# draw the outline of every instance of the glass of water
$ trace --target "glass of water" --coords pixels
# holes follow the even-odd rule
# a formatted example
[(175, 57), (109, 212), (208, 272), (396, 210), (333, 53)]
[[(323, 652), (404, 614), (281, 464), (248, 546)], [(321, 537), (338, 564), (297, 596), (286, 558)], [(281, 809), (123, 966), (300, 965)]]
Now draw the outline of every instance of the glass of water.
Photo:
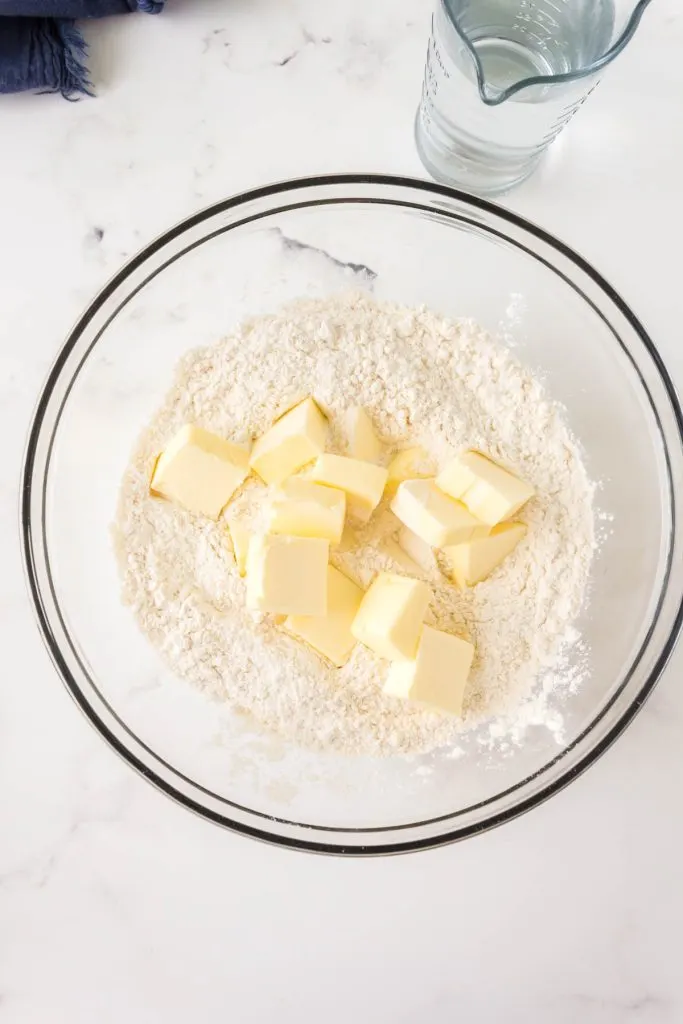
[(437, 0), (428, 48), (422, 96), (416, 119), (416, 144), (423, 164), (434, 178), (484, 195), (505, 192), (524, 180), (533, 171), (544, 152), (597, 84), (601, 73), (632, 37), (649, 0), (542, 0)]

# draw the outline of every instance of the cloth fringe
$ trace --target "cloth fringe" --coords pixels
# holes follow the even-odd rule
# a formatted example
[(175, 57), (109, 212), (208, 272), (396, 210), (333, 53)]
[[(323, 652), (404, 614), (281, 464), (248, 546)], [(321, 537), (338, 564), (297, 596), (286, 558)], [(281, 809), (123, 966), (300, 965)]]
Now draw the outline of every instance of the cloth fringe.
[(0, 93), (10, 93), (28, 90), (44, 93), (60, 93), (67, 101), (94, 95), (93, 85), (89, 77), (86, 61), (88, 53), (87, 45), (76, 22), (77, 18), (95, 18), (118, 13), (138, 12), (156, 15), (164, 9), (164, 0), (20, 0), (0, 0)]
[(92, 84), (88, 76), (88, 72), (85, 62), (88, 51), (87, 45), (80, 31), (72, 20), (55, 21), (56, 34), (61, 44), (61, 53), (56, 56), (60, 64), (59, 71), (59, 84), (49, 91), (55, 92), (59, 91), (64, 98), (68, 100), (77, 99), (78, 95), (94, 96)]

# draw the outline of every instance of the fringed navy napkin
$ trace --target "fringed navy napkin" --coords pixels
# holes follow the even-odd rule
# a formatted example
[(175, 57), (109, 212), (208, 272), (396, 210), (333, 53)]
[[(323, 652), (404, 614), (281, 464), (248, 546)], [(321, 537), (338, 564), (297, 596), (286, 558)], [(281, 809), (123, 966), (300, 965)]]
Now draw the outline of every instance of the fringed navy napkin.
[(0, 93), (10, 93), (22, 91), (59, 92), (67, 99), (73, 99), (79, 94), (93, 95), (85, 63), (86, 45), (74, 21), (136, 11), (155, 14), (161, 12), (165, 0), (0, 0)]

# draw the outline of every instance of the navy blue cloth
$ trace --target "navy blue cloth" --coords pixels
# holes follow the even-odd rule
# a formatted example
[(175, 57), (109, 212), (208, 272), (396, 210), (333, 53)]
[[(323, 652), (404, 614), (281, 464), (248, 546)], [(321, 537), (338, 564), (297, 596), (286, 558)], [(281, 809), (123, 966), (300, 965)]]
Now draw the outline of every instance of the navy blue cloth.
[(61, 92), (64, 97), (70, 99), (80, 94), (93, 95), (85, 63), (86, 45), (75, 23), (76, 19), (96, 18), (135, 11), (155, 14), (161, 12), (165, 0), (0, 0), (0, 93), (10, 93), (22, 91)]

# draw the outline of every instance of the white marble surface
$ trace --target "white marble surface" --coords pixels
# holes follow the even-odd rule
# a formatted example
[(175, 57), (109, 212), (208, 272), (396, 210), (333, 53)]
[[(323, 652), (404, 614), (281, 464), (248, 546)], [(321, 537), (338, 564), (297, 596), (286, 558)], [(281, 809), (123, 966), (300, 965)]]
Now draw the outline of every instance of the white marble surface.
[[(164, 799), (115, 757), (74, 708), (42, 649), (24, 591), (17, 539), (17, 485), (23, 441), (38, 388), (62, 338), (84, 303), (125, 257), (167, 225), (225, 194), (275, 179), (321, 171), (376, 170), (421, 175), (410, 134), (430, 16), (430, 0), (327, 0), (172, 0), (162, 18), (129, 17), (89, 27), (98, 98), (71, 105), (51, 96), (0, 98), (0, 420), (4, 439), (0, 473), (0, 618), (5, 668), (0, 706), (0, 1021), (4, 1024), (179, 1024), (184, 1021), (345, 1022), (351, 1017), (383, 1024), (465, 1021), (469, 1024), (675, 1024), (683, 1019), (681, 847), (683, 843), (683, 699), (680, 652), (645, 710), (611, 752), (560, 796), (514, 823), (466, 844), (409, 857), (359, 861), (318, 858), (267, 847), (218, 830)], [(639, 34), (533, 180), (504, 201), (576, 246), (620, 288), (651, 331), (679, 384), (683, 379), (679, 321), (683, 72), (683, 13), (677, 0), (656, 0)]]

